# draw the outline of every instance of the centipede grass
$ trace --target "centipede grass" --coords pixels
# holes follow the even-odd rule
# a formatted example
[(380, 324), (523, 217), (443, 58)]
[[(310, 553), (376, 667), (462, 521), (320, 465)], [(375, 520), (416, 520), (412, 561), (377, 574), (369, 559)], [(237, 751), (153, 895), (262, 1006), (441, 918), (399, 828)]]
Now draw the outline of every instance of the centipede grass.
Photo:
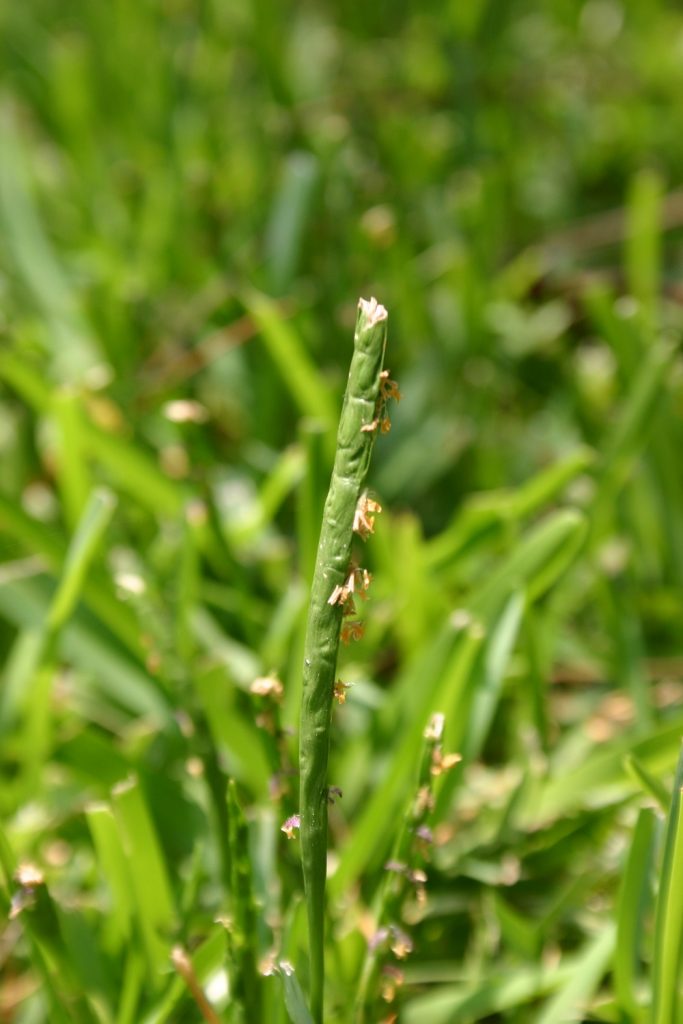
[(309, 928), (312, 1015), (318, 1024), (323, 1021), (325, 887), (327, 850), (328, 758), (337, 655), (344, 613), (350, 609), (351, 593), (344, 600), (344, 588), (352, 572), (351, 549), (375, 436), (385, 418), (382, 369), (387, 335), (387, 311), (374, 300), (359, 300), (353, 354), (339, 426), (334, 467), (324, 512), (310, 598), (304, 656), (304, 675), (300, 730), (300, 802), (302, 858)]
[[(683, 1018), (680, 755), (683, 726), (683, 400), (681, 274), (680, 6), (661, 0), (538, 0), (358, 5), (205, 0), (30, 1), (0, 3), (0, 1019), (8, 1024), (320, 1024), (387, 1024), (565, 1024), (677, 1024)], [(387, 360), (405, 395), (385, 434), (383, 400), (395, 392), (381, 360), (387, 321), (356, 295), (378, 295), (392, 316)], [(433, 722), (443, 723), (436, 760)]]

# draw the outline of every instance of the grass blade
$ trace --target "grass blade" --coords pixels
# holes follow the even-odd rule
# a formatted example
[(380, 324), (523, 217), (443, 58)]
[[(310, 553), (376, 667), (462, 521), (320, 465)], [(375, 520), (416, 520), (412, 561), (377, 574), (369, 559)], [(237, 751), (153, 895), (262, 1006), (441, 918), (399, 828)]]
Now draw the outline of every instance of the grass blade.
[(641, 809), (636, 823), (620, 889), (617, 911), (617, 936), (613, 967), (616, 998), (621, 1008), (632, 1016), (638, 1013), (638, 1004), (636, 998), (636, 974), (640, 947), (645, 928), (644, 916), (649, 892), (649, 880), (657, 822), (654, 811), (648, 809)]
[(655, 918), (655, 943), (652, 969), (653, 981), (653, 1024), (677, 1024), (680, 995), (680, 965), (683, 934), (683, 748), (678, 761), (667, 823)]

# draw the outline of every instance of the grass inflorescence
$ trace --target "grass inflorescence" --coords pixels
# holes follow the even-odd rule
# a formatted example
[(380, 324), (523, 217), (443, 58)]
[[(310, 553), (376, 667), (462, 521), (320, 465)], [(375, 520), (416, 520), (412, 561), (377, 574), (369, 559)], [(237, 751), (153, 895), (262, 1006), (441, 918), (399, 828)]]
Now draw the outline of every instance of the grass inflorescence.
[(309, 927), (312, 1014), (317, 1024), (323, 1021), (325, 887), (327, 856), (328, 763), (337, 656), (345, 613), (352, 612), (357, 572), (351, 565), (352, 538), (368, 521), (363, 509), (365, 499), (363, 493), (375, 436), (380, 423), (386, 422), (386, 398), (382, 368), (386, 343), (387, 311), (375, 300), (359, 300), (353, 354), (339, 427), (334, 467), (325, 505), (311, 592), (304, 652), (304, 673), (300, 733), (300, 802), (302, 858)]

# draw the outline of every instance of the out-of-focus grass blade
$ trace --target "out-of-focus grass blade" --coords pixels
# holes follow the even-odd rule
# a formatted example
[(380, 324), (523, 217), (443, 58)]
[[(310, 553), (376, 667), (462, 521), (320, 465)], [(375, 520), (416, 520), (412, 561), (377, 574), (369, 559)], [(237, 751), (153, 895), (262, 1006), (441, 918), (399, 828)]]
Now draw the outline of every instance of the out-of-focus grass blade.
[(70, 948), (65, 938), (63, 917), (60, 907), (54, 900), (40, 873), (32, 873), (33, 877), (25, 882), (18, 877), (13, 902), (13, 913), (22, 925), (31, 947), (31, 958), (42, 978), (51, 1013), (50, 1020), (72, 1022), (76, 1024), (96, 1024), (97, 1019), (88, 1001), (89, 982), (78, 976), (80, 964), (74, 949)]
[(618, 315), (613, 291), (600, 282), (588, 285), (582, 295), (582, 300), (599, 336), (608, 342), (615, 355), (620, 368), (624, 376), (629, 380), (637, 369), (640, 356), (643, 346), (642, 325), (633, 318), (627, 318)]
[(291, 1024), (313, 1024), (313, 1019), (307, 1006), (304, 995), (292, 965), (286, 961), (281, 961), (277, 973), (282, 982), (285, 1004)]
[(262, 666), (259, 659), (251, 649), (230, 637), (222, 630), (218, 622), (205, 607), (198, 607), (191, 615), (193, 634), (199, 645), (212, 655), (214, 660), (224, 665), (233, 680), (244, 689), (248, 688), (255, 677), (262, 673)]
[(108, 491), (101, 490), (93, 493), (83, 514), (70, 544), (56, 592), (50, 602), (49, 608), (41, 626), (36, 629), (36, 641), (27, 648), (30, 655), (21, 662), (21, 674), (16, 672), (11, 681), (11, 691), (6, 696), (1, 709), (4, 723), (17, 715), (25, 747), (22, 770), (19, 774), (21, 783), (26, 791), (39, 779), (43, 764), (48, 754), (50, 741), (51, 697), (54, 669), (54, 660), (58, 635), (73, 611), (80, 594), (85, 577), (101, 543), (115, 504), (114, 496)]
[(303, 236), (318, 178), (318, 166), (316, 158), (310, 152), (296, 151), (286, 157), (279, 187), (275, 195), (265, 241), (266, 261), (269, 284), (273, 294), (282, 295), (288, 291), (298, 267)]
[(482, 676), (475, 690), (471, 712), (458, 745), (463, 757), (470, 760), (478, 755), (488, 733), (500, 696), (503, 681), (520, 627), (525, 605), (525, 599), (523, 593), (513, 593), (506, 604), (487, 644), (483, 660)]
[(63, 274), (43, 228), (29, 189), (30, 176), (25, 159), (16, 116), (6, 102), (0, 109), (0, 132), (3, 142), (3, 157), (0, 167), (0, 216), (5, 226), (4, 235), (15, 262), (37, 305), (44, 313), (49, 324), (53, 366), (57, 379), (67, 381), (76, 378), (97, 362), (98, 355), (69, 283)]
[(393, 608), (394, 631), (404, 658), (408, 658), (434, 635), (434, 623), (441, 621), (448, 608), (448, 602), (441, 588), (435, 587), (432, 575), (425, 565), (427, 547), (423, 538), (422, 528), (417, 516), (409, 513), (394, 515), (385, 510), (379, 519), (372, 545), (372, 551), (376, 567), (376, 579), (372, 589), (377, 589), (380, 601), (386, 594)]
[(661, 212), (664, 188), (662, 180), (657, 172), (647, 169), (637, 174), (631, 183), (627, 207), (627, 227), (625, 247), (625, 262), (628, 286), (631, 293), (641, 305), (648, 326), (652, 326), (660, 286), (661, 266)]
[[(40, 556), (51, 571), (58, 576), (61, 572), (67, 549), (62, 537), (50, 528), (32, 519), (20, 508), (0, 496), (0, 527), (25, 549)], [(139, 636), (139, 626), (133, 613), (114, 596), (109, 577), (95, 569), (87, 574), (83, 584), (82, 594), (89, 607), (132, 653), (139, 657), (143, 654)]]
[(0, 881), (2, 884), (2, 897), (7, 906), (4, 908), (8, 910), (11, 897), (11, 893), (13, 884), (12, 880), (16, 870), (17, 865), (15, 856), (1, 820), (0, 821)]
[(635, 1017), (639, 1011), (636, 995), (636, 978), (642, 940), (645, 933), (645, 915), (650, 887), (650, 876), (657, 822), (655, 814), (651, 809), (641, 809), (636, 823), (619, 893), (617, 909), (617, 939), (615, 947), (613, 967), (615, 990), (619, 1005), (624, 1012)]
[(282, 453), (273, 469), (260, 488), (253, 515), (245, 521), (241, 520), (234, 524), (229, 531), (231, 539), (238, 543), (244, 543), (257, 536), (271, 523), (283, 502), (298, 484), (305, 472), (304, 452), (297, 446), (291, 446)]
[[(120, 491), (129, 495), (156, 516), (162, 515), (172, 518), (179, 516), (188, 498), (187, 488), (165, 476), (154, 459), (143, 447), (115, 434), (106, 431), (89, 420), (77, 402), (69, 413), (77, 423), (82, 444), (81, 455), (98, 463), (108, 472)], [(0, 357), (0, 376), (39, 413), (49, 412), (52, 402), (52, 395), (38, 375), (38, 369), (11, 353), (2, 353)]]
[[(296, 331), (281, 315), (275, 303), (264, 294), (250, 289), (241, 296), (245, 306), (257, 325), (269, 353), (291, 394), (302, 415), (318, 419), (329, 428), (336, 420), (336, 408), (328, 387), (309, 356)], [(330, 438), (329, 447), (334, 451), (334, 438)]]
[(595, 460), (595, 453), (590, 449), (582, 447), (542, 472), (515, 490), (484, 493), (470, 498), (448, 528), (427, 543), (427, 563), (430, 569), (449, 564), (478, 537), (487, 536), (492, 529), (527, 518), (535, 514), (560, 495), (570, 482), (590, 468)]
[(676, 347), (667, 341), (660, 340), (651, 346), (644, 358), (629, 393), (611, 430), (605, 439), (602, 448), (603, 455), (599, 489), (602, 500), (608, 502), (610, 497), (623, 483), (637, 454), (641, 451), (648, 436), (648, 426), (653, 420), (658, 405), (661, 399), (662, 387), (676, 354)]
[(32, 408), (39, 413), (45, 413), (49, 409), (52, 394), (43, 376), (39, 374), (38, 370), (11, 350), (0, 351), (0, 377)]
[(48, 615), (47, 627), (53, 635), (60, 630), (73, 610), (81, 592), (89, 568), (101, 542), (106, 528), (112, 516), (116, 503), (115, 495), (107, 489), (100, 488), (91, 495), (70, 545), (57, 590)]
[(235, 783), (230, 779), (227, 792), (231, 875), (231, 907), (235, 923), (235, 927), (229, 939), (235, 959), (234, 986), (235, 994), (242, 1002), (249, 1019), (258, 1020), (261, 1015), (261, 979), (257, 973), (258, 951), (258, 940), (247, 822), (237, 798)]
[(324, 454), (325, 432), (325, 424), (318, 420), (308, 418), (301, 421), (299, 427), (299, 442), (305, 454), (305, 471), (300, 480), (297, 492), (297, 536), (299, 551), (299, 569), (305, 582), (310, 585), (312, 579), (320, 530), (320, 525), (329, 475), (329, 468)]
[[(409, 783), (420, 747), (422, 731), (431, 712), (438, 710), (446, 714), (445, 742), (448, 749), (457, 749), (467, 733), (467, 686), (485, 635), (485, 625), (498, 614), (511, 593), (526, 585), (531, 598), (538, 598), (567, 567), (582, 542), (586, 529), (583, 515), (563, 509), (530, 531), (497, 572), (474, 593), (467, 604), (477, 617), (468, 629), (455, 637), (453, 625), (447, 625), (442, 637), (432, 641), (424, 655), (424, 663), (419, 659), (396, 685), (383, 717), (388, 721), (398, 718), (401, 740), (394, 745), (384, 778), (374, 789), (355, 828), (353, 840), (344, 848), (338, 869), (329, 879), (330, 891), (339, 894), (355, 879), (385, 840), (384, 836)], [(440, 806), (447, 800), (456, 775), (447, 776), (439, 796)], [(435, 651), (444, 651), (442, 664), (435, 663)], [(511, 630), (504, 631), (500, 636), (508, 636), (501, 649), (505, 653)], [(416, 665), (418, 683), (411, 684)], [(520, 614), (514, 605), (511, 620)]]
[(529, 600), (534, 601), (549, 589), (569, 566), (578, 552), (586, 535), (587, 527), (585, 518), (578, 510), (564, 509), (552, 514), (529, 531), (498, 570), (491, 573), (488, 581), (479, 587), (468, 603), (469, 608), (476, 614), (487, 617), (497, 610), (510, 592), (519, 588), (525, 588)]
[(106, 880), (110, 893), (110, 901), (106, 915), (106, 945), (114, 951), (124, 948), (131, 936), (134, 908), (132, 893), (131, 867), (128, 863), (121, 842), (121, 837), (113, 813), (109, 807), (103, 804), (92, 805), (86, 809), (86, 818), (94, 844), (102, 875)]
[(624, 767), (626, 771), (641, 787), (646, 794), (652, 798), (663, 812), (667, 814), (670, 803), (670, 796), (662, 782), (644, 767), (634, 755), (630, 754), (624, 758)]
[[(206, 939), (192, 954), (190, 959), (194, 975), (198, 983), (205, 988), (215, 977), (221, 984), (221, 988), (225, 988), (224, 967), (226, 956), (226, 933), (223, 925), (216, 925)], [(166, 991), (155, 1006), (143, 1017), (142, 1024), (169, 1024), (173, 1021), (197, 1020), (196, 1012), (190, 1016), (184, 1004), (188, 997), (188, 993), (185, 980), (177, 974), (172, 980)], [(175, 1013), (182, 1003), (184, 1012)]]
[(138, 948), (134, 946), (129, 950), (124, 969), (120, 997), (119, 997), (115, 1024), (135, 1024), (138, 1019), (138, 1006), (146, 969), (145, 960)]
[(631, 752), (651, 772), (662, 774), (671, 769), (676, 762), (683, 726), (683, 716), (679, 715), (674, 719), (655, 729), (645, 738), (639, 735), (628, 735), (612, 742), (607, 749), (598, 747), (586, 756), (582, 756), (580, 763), (572, 767), (563, 766), (562, 771), (550, 776), (530, 789), (519, 810), (517, 826), (527, 829), (555, 820), (575, 808), (587, 806), (603, 806), (608, 803), (624, 799), (632, 789), (624, 765), (624, 757)]
[[(435, 702), (435, 708), (446, 709), (446, 721), (444, 731), (444, 749), (460, 752), (466, 762), (479, 755), (485, 741), (499, 700), (503, 681), (520, 626), (525, 604), (524, 595), (515, 592), (503, 608), (498, 618), (490, 628), (486, 637), (482, 637), (482, 650), (467, 673), (459, 676), (457, 692), (441, 692), (441, 698)], [(452, 794), (462, 779), (462, 770), (453, 770), (442, 775), (435, 786), (436, 797), (435, 818), (440, 821), (447, 813)]]
[(444, 710), (447, 722), (451, 701), (461, 694), (467, 683), (474, 663), (483, 643), (484, 635), (480, 626), (476, 624), (456, 634), (450, 626), (451, 638), (445, 635), (439, 665), (433, 662), (428, 651), (421, 671), (419, 660), (410, 674), (419, 680), (409, 716), (394, 744), (381, 781), (375, 786), (365, 805), (354, 830), (352, 839), (343, 849), (338, 867), (327, 883), (332, 897), (341, 895), (363, 871), (367, 863), (391, 846), (393, 832), (391, 826), (405, 801), (409, 798), (411, 782), (417, 767), (417, 761), (423, 740), (423, 731), (430, 714), (436, 710)]
[(580, 1019), (586, 1005), (595, 991), (606, 971), (615, 946), (616, 930), (614, 926), (608, 925), (597, 936), (587, 943), (581, 953), (574, 961), (574, 970), (556, 994), (540, 1012), (531, 1018), (534, 1024), (567, 1024), (568, 1021)]
[(159, 987), (160, 972), (167, 968), (172, 935), (175, 925), (174, 902), (165, 864), (156, 831), (137, 778), (132, 778), (115, 786), (112, 793), (113, 805), (130, 874), (140, 928), (152, 975), (151, 981), (152, 987)]
[[(20, 661), (20, 674), (16, 664), (9, 690), (5, 693), (2, 705), (3, 716), (11, 715), (19, 705), (25, 706), (28, 700), (31, 680), (42, 662), (51, 656), (49, 650), (72, 613), (82, 591), (89, 569), (101, 543), (115, 506), (115, 499), (112, 493), (104, 489), (99, 489), (92, 494), (69, 546), (62, 568), (56, 591), (47, 608), (40, 614), (33, 616), (24, 609), (24, 615), (18, 621), (34, 630), (32, 642), (23, 645), (26, 656)], [(2, 591), (8, 594), (30, 590), (33, 580), (22, 580), (0, 587), (0, 604), (2, 600)], [(40, 627), (36, 629), (36, 623), (42, 623)]]
[(80, 408), (80, 396), (71, 389), (62, 388), (53, 395), (52, 411), (57, 430), (57, 448), (56, 473), (67, 523), (72, 529), (78, 523), (92, 488), (86, 459), (84, 458), (83, 441), (84, 423)]
[(493, 890), (493, 903), (494, 909), (504, 942), (512, 949), (528, 960), (537, 961), (543, 938), (541, 930), (535, 922), (517, 910), (501, 896), (498, 890)]
[[(470, 1024), (513, 1009), (536, 1000), (555, 990), (574, 974), (574, 965), (568, 962), (552, 967), (540, 965), (532, 967), (521, 965), (503, 973), (499, 971), (492, 971), (476, 984), (440, 985), (434, 991), (407, 1000), (402, 1010), (401, 1020), (408, 1024)], [(407, 981), (412, 981), (414, 969), (406, 972)], [(421, 980), (417, 974), (415, 981)]]
[(192, 678), (200, 704), (209, 726), (213, 743), (224, 759), (228, 771), (255, 796), (263, 798), (267, 793), (271, 768), (253, 719), (248, 715), (244, 715), (239, 707), (238, 696), (234, 686), (227, 682), (223, 668), (214, 668), (201, 673), (195, 673)]
[(167, 478), (153, 459), (141, 446), (137, 446), (119, 437), (88, 424), (84, 432), (84, 446), (88, 454), (106, 469), (120, 490), (126, 493), (156, 516), (178, 517), (181, 513), (188, 496), (184, 486)]
[(680, 969), (683, 935), (683, 748), (678, 759), (666, 829), (655, 916), (654, 954), (652, 966), (653, 1008), (652, 1024), (673, 1024), (680, 1019), (678, 1015), (681, 1008), (681, 976)]

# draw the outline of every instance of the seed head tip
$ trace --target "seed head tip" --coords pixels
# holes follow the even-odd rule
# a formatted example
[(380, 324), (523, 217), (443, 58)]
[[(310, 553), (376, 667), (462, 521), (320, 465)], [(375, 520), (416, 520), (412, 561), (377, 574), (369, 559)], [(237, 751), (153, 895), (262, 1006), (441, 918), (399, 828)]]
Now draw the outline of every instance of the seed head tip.
[(383, 320), (387, 319), (388, 315), (386, 308), (377, 302), (376, 298), (373, 297), (368, 300), (361, 298), (359, 301), (359, 307), (368, 318), (370, 326), (374, 326)]

